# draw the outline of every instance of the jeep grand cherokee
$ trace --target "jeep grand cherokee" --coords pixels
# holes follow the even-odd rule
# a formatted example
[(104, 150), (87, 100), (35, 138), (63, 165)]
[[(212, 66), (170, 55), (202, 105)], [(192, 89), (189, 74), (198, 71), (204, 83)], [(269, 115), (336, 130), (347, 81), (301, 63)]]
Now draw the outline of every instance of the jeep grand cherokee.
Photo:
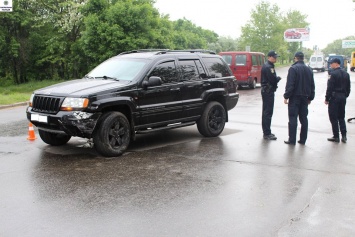
[(197, 124), (198, 131), (204, 136), (209, 137), (218, 136), (223, 130), (228, 118), (227, 111), (235, 107), (239, 99), (236, 80), (225, 61), (213, 52), (198, 50), (136, 50), (122, 53), (103, 62), (81, 79), (73, 80), (37, 90), (32, 94), (27, 111), (27, 118), (38, 128), (40, 137), (45, 143), (56, 146), (65, 144), (74, 136), (92, 139), (96, 150), (103, 156), (119, 156), (127, 149), (131, 140), (135, 139), (136, 134), (147, 133)]

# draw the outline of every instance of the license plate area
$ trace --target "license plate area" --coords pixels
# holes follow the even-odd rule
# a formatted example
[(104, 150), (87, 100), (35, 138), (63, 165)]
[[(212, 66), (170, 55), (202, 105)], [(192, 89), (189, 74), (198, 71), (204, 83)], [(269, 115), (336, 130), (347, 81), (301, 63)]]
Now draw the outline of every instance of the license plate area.
[(37, 114), (31, 114), (31, 121), (37, 121), (43, 123), (48, 123), (48, 116)]

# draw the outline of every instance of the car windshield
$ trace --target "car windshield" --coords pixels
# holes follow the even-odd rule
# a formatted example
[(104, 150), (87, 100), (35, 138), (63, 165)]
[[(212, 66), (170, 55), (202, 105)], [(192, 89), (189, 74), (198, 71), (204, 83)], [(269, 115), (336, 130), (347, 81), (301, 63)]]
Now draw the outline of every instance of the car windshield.
[(142, 60), (130, 59), (124, 59), (112, 58), (102, 63), (92, 70), (90, 73), (85, 76), (88, 78), (99, 78), (119, 80), (132, 81), (137, 75), (144, 67), (145, 66), (147, 61)]

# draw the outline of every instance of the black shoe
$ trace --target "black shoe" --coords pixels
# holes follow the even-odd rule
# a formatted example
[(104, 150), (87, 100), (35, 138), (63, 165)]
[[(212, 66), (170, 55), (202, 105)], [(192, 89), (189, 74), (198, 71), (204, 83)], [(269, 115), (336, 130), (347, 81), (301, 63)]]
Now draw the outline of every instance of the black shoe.
[(289, 141), (284, 141), (285, 144), (291, 145), (295, 145), (296, 144)]
[(338, 137), (331, 137), (333, 138), (328, 138), (327, 140), (332, 142), (336, 142), (339, 143), (339, 141), (340, 141)]
[(273, 134), (269, 134), (271, 135), (264, 135), (263, 138), (267, 140), (275, 140), (278, 138)]
[(305, 142), (304, 142), (300, 140), (299, 139), (298, 143), (304, 145), (305, 145)]
[(342, 136), (341, 141), (344, 143), (348, 142), (347, 141), (347, 137), (346, 136)]

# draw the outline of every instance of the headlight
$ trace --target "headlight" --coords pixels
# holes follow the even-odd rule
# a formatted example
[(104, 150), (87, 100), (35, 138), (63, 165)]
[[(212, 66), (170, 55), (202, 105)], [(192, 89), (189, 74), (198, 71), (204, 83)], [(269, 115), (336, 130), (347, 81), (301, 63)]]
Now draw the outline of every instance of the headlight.
[(86, 98), (72, 98), (68, 97), (66, 98), (65, 98), (62, 104), (61, 109), (61, 110), (68, 111), (74, 111), (81, 110), (87, 107), (89, 102), (90, 101)]
[(29, 106), (32, 107), (33, 103), (34, 94), (32, 94), (29, 101)]

